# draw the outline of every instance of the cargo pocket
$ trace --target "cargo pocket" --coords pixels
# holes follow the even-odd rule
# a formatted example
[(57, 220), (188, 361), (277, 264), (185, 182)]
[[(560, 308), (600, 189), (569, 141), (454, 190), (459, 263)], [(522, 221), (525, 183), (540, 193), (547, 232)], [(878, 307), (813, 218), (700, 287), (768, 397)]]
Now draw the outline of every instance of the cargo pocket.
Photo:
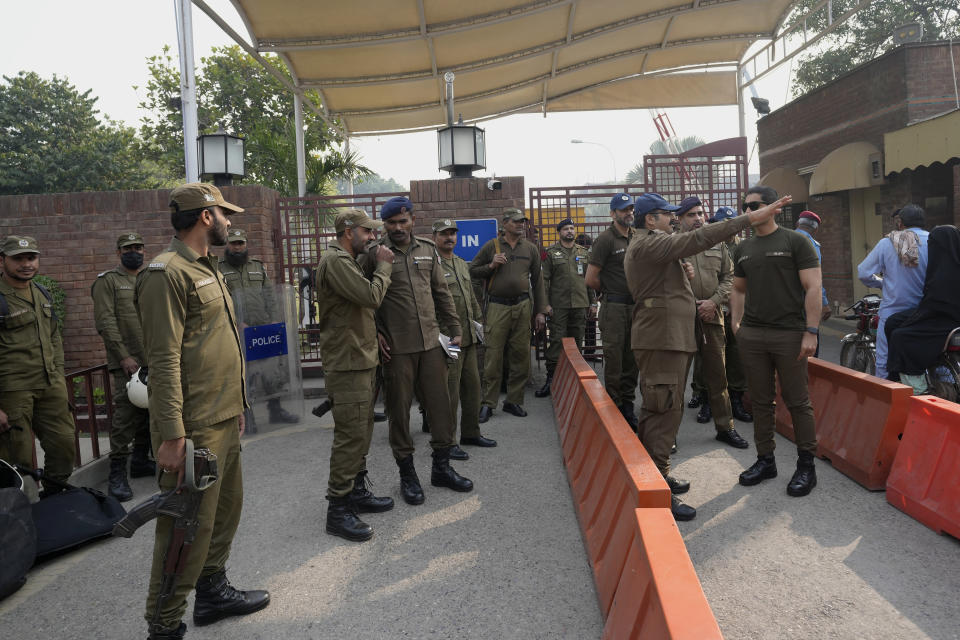
[(671, 410), (673, 406), (677, 383), (676, 375), (666, 374), (650, 374), (644, 376), (642, 382), (643, 408), (654, 413), (665, 413)]

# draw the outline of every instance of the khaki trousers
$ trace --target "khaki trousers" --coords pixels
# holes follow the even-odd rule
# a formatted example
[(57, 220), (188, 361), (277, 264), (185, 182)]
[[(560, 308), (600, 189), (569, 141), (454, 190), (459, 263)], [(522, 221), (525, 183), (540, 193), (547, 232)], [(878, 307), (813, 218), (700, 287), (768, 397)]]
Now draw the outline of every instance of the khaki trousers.
[(450, 403), (447, 390), (447, 371), (446, 356), (441, 346), (426, 351), (404, 354), (393, 354), (388, 362), (383, 365), (386, 409), (389, 417), (389, 441), (396, 460), (401, 460), (414, 453), (415, 447), (409, 430), (409, 416), (415, 388), (419, 394), (430, 428), (431, 439), (430, 444), (434, 450), (453, 446), (454, 420), (450, 410)]
[(717, 432), (729, 431), (734, 428), (725, 370), (725, 339), (723, 326), (708, 323), (696, 322), (695, 335), (698, 348), (697, 359), (700, 365), (704, 388), (708, 392), (711, 411)]
[(478, 350), (476, 343), (462, 349), (459, 358), (448, 362), (448, 376), (447, 380), (451, 414), (454, 420), (454, 428), (452, 434), (456, 443), (456, 420), (458, 405), (460, 409), (460, 429), (461, 437), (469, 437), (474, 438), (481, 435), (478, 418), (481, 402), (481, 383), (479, 371), (477, 354)]
[(126, 384), (130, 379), (122, 370), (111, 371), (113, 382), (113, 391), (114, 411), (110, 433), (110, 458), (125, 458), (130, 452), (130, 444), (150, 446), (149, 412), (132, 404), (127, 395)]
[(504, 352), (506, 351), (508, 371), (507, 392), (506, 401), (523, 406), (525, 388), (530, 372), (530, 349), (532, 302), (528, 299), (515, 305), (504, 305), (492, 302), (488, 304), (485, 328), (485, 344), (483, 386), (484, 391), (482, 404), (495, 409), (498, 403), (504, 364)]
[(582, 349), (586, 325), (586, 308), (554, 308), (548, 323), (549, 327), (550, 341), (546, 353), (546, 372), (551, 375), (555, 370), (562, 347), (562, 337), (573, 337), (578, 347)]
[(634, 350), (634, 354), (640, 374), (642, 397), (642, 406), (638, 419), (639, 425), (638, 434), (641, 442), (663, 476), (667, 476), (670, 470), (670, 452), (683, 416), (683, 400), (686, 376), (692, 354), (680, 351)]
[(779, 377), (782, 397), (792, 417), (798, 451), (814, 452), (817, 444), (813, 411), (808, 392), (807, 359), (798, 360), (803, 335), (802, 331), (761, 328), (742, 326), (737, 335), (740, 354), (745, 371), (753, 406), (755, 440), (758, 456), (772, 454), (774, 449), (776, 382)]
[[(232, 542), (240, 520), (243, 498), (242, 473), (240, 456), (241, 450), (238, 417), (236, 416), (211, 426), (187, 431), (187, 437), (192, 439), (196, 448), (209, 448), (217, 457), (218, 481), (204, 492), (198, 516), (199, 526), (185, 566), (172, 594), (163, 605), (158, 621), (159, 626), (166, 629), (177, 628), (187, 607), (186, 597), (194, 587), (198, 579), (225, 569)], [(162, 584), (163, 566), (174, 523), (174, 518), (162, 515), (157, 518), (152, 568), (145, 617), (149, 624), (153, 622), (159, 594)], [(175, 488), (177, 475), (161, 473), (159, 483), (161, 492)], [(162, 442), (158, 431), (150, 429), (155, 452)]]
[(633, 405), (636, 397), (636, 388), (638, 380), (638, 369), (631, 346), (631, 333), (634, 305), (606, 302), (602, 302), (598, 320), (601, 333), (604, 365), (603, 374), (605, 390), (618, 407), (626, 404)]
[(34, 435), (39, 439), (44, 455), (44, 473), (55, 480), (66, 482), (73, 471), (76, 453), (75, 448), (75, 424), (69, 409), (66, 382), (63, 377), (56, 375), (53, 383), (42, 389), (4, 392), (0, 398), (0, 408), (7, 414), (9, 424), (13, 427), (0, 435), (0, 458), (12, 463), (32, 468)]
[(327, 497), (340, 497), (348, 495), (352, 491), (356, 475), (366, 469), (366, 457), (369, 451), (374, 424), (374, 388), (376, 376), (376, 366), (365, 370), (345, 371), (326, 371), (326, 390), (333, 404), (334, 434), (331, 450)]

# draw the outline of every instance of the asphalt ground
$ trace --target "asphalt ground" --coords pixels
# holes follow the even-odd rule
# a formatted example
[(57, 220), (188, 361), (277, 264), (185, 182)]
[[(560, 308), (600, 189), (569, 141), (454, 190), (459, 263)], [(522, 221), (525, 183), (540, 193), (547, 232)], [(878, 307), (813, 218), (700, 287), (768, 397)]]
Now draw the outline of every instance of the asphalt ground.
[[(417, 467), (427, 495), (426, 504), (414, 508), (402, 503), (384, 424), (377, 424), (369, 462), (375, 493), (393, 496), (398, 505), (392, 512), (364, 516), (377, 533), (370, 543), (352, 543), (324, 534), (324, 491), (332, 433), (330, 415), (245, 439), (245, 510), (227, 574), (239, 588), (270, 588), (273, 604), (262, 612), (189, 631), (190, 638), (598, 638), (603, 630), (593, 582), (574, 513), (549, 402), (532, 397), (544, 374), (535, 369), (525, 405), (530, 415), (524, 420), (497, 411), (483, 432), (501, 443), (494, 449), (469, 448), (471, 460), (453, 465), (477, 484), (470, 495), (429, 486), (428, 436), (419, 432), (419, 416), (413, 411)], [(934, 532), (888, 504), (883, 493), (867, 491), (823, 461), (817, 461), (819, 485), (808, 498), (790, 498), (784, 491), (797, 459), (793, 444), (777, 435), (779, 477), (748, 488), (737, 485), (737, 475), (755, 460), (751, 424), (735, 424), (752, 448), (740, 451), (714, 441), (713, 426), (695, 423), (696, 409), (687, 409), (679, 433), (673, 473), (693, 483), (684, 500), (699, 511), (695, 520), (678, 524), (708, 600), (726, 639), (959, 639), (960, 630), (960, 541)], [(89, 638), (135, 638), (145, 636), (142, 612), (153, 531), (143, 530), (130, 540), (107, 540), (34, 567), (26, 587), (0, 604), (2, 637)], [(851, 324), (832, 320), (822, 330), (822, 358), (836, 362), (840, 338)], [(138, 500), (152, 491), (150, 478), (133, 481)]]

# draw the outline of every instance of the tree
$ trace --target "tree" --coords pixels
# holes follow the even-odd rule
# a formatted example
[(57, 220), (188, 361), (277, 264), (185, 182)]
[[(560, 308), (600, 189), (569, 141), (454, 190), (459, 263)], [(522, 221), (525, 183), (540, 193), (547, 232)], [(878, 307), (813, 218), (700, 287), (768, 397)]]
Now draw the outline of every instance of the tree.
[(96, 97), (90, 97), (91, 89), (81, 93), (69, 82), (54, 75), (49, 81), (35, 73), (22, 71), (15, 77), (3, 77), (4, 83), (0, 85), (0, 195), (17, 194), (151, 188), (158, 185), (157, 168), (142, 160), (140, 142), (134, 130), (107, 119), (102, 122), (97, 118)]
[[(372, 173), (353, 184), (354, 194), (366, 194), (381, 193), (404, 192), (409, 191), (409, 188), (402, 185), (392, 178), (384, 178), (376, 173)], [(338, 193), (342, 194), (346, 193), (347, 185), (345, 180), (339, 180), (337, 184), (337, 189)]]
[[(639, 162), (629, 171), (626, 177), (627, 184), (641, 184), (645, 183), (645, 175), (643, 162)], [(705, 144), (705, 140), (698, 136), (685, 136), (676, 142), (677, 148), (682, 152)], [(649, 155), (671, 155), (672, 153), (663, 140), (656, 140), (649, 145)]]
[[(860, 65), (875, 59), (895, 46), (892, 35), (897, 27), (913, 22), (923, 24), (923, 41), (943, 39), (960, 36), (960, 6), (956, 0), (875, 0), (843, 23), (824, 39), (820, 52), (800, 57), (795, 71), (792, 90), (795, 97), (818, 88)], [(808, 11), (817, 4), (818, 0), (802, 0), (786, 23), (787, 27), (800, 22)], [(809, 28), (824, 29), (827, 18), (825, 10), (820, 10), (806, 20)], [(856, 5), (856, 0), (833, 0), (834, 15), (840, 15)]]
[[(201, 66), (196, 72), (198, 127), (201, 133), (213, 133), (219, 127), (245, 138), (246, 175), (240, 182), (267, 185), (286, 195), (297, 195), (297, 180), (293, 94), (255, 60), (237, 45), (213, 49), (211, 55), (201, 59)], [(175, 65), (168, 46), (161, 54), (146, 59), (150, 77), (146, 87), (147, 97), (139, 106), (151, 113), (142, 119), (140, 131), (156, 161), (175, 174), (183, 174), (183, 143), (179, 67)], [(357, 178), (370, 174), (370, 170), (359, 164), (356, 153), (344, 154), (332, 148), (340, 142), (339, 134), (308, 109), (304, 109), (307, 193), (330, 193), (335, 187), (335, 179), (350, 176)], [(287, 70), (278, 57), (267, 55), (266, 59), (277, 71), (289, 77)]]

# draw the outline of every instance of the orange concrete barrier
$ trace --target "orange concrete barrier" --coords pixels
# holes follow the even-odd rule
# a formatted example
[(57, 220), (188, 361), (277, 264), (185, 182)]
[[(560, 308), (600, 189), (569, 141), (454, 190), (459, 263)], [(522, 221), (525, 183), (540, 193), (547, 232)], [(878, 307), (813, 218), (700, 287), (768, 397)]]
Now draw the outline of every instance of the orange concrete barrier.
[(638, 509), (632, 515), (633, 528), (626, 562), (604, 627), (603, 638), (607, 640), (634, 640), (647, 639), (704, 640), (721, 639), (722, 635), (703, 592), (674, 519), (668, 509)]
[(944, 533), (960, 539), (960, 405), (933, 396), (922, 396), (909, 399), (909, 411), (900, 446), (887, 481), (886, 495), (888, 502), (937, 532)]
[[(895, 456), (906, 419), (911, 388), (815, 358), (810, 358), (808, 366), (810, 396), (815, 415), (818, 444), (816, 455), (828, 459), (835, 468), (870, 490), (883, 490)], [(795, 442), (791, 415), (778, 394), (776, 412), (777, 432)]]
[(551, 395), (555, 409), (557, 423), (561, 430), (561, 437), (569, 425), (574, 403), (579, 387), (578, 380), (587, 379), (597, 379), (597, 374), (581, 356), (573, 338), (562, 339), (563, 350), (562, 357), (559, 358), (551, 387)]

